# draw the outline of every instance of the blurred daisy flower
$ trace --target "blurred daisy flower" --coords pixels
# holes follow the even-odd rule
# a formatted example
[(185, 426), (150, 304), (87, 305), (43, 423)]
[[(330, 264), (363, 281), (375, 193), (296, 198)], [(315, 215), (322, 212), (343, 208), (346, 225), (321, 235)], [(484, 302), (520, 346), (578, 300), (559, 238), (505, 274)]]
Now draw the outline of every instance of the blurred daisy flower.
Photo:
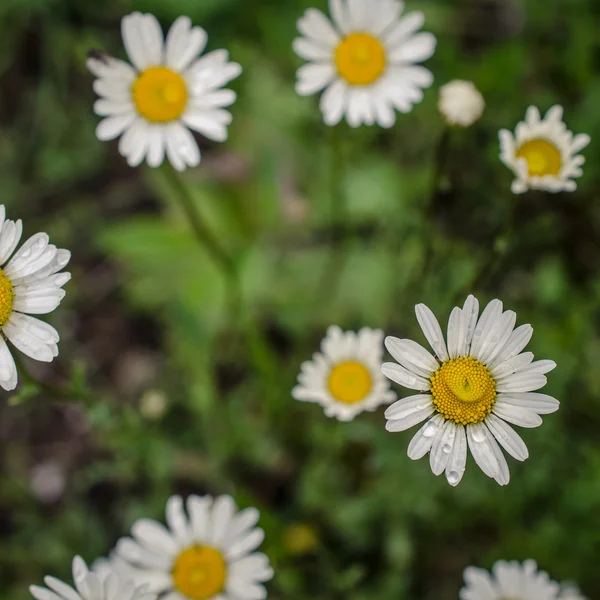
[(16, 364), (6, 343), (5, 337), (21, 352), (38, 361), (51, 362), (58, 354), (59, 334), (52, 326), (27, 314), (46, 314), (52, 312), (66, 295), (62, 288), (70, 279), (70, 273), (61, 271), (69, 262), (71, 255), (68, 250), (59, 249), (50, 243), (47, 233), (37, 233), (30, 238), (16, 251), (24, 229), (21, 220), (13, 221), (5, 218), (5, 206), (0, 204), (0, 386), (7, 391), (15, 389), (18, 378)]
[(532, 560), (528, 560), (521, 564), (515, 561), (499, 561), (494, 564), (491, 575), (487, 570), (469, 566), (464, 572), (465, 586), (460, 591), (460, 600), (526, 600), (558, 600), (559, 584), (550, 579), (547, 573), (538, 570), (536, 562)]
[(586, 134), (573, 135), (562, 120), (563, 108), (557, 105), (550, 108), (543, 119), (536, 107), (530, 106), (527, 111), (525, 121), (518, 124), (514, 136), (509, 130), (500, 130), (499, 135), (501, 151), (500, 157), (502, 162), (514, 171), (516, 178), (512, 184), (513, 194), (523, 193), (530, 189), (539, 189), (551, 192), (574, 191), (577, 187), (573, 179), (582, 176), (581, 167), (586, 159), (578, 153), (590, 143), (590, 136)]
[(542, 424), (540, 415), (555, 412), (560, 403), (550, 396), (533, 392), (547, 384), (545, 374), (557, 366), (550, 359), (533, 362), (534, 354), (523, 351), (534, 331), (530, 325), (521, 325), (515, 329), (516, 315), (513, 311), (503, 311), (503, 303), (496, 299), (489, 303), (478, 318), (479, 304), (475, 297), (469, 295), (462, 309), (455, 307), (449, 317), (447, 345), (438, 321), (430, 309), (423, 304), (416, 305), (416, 316), (426, 338), (434, 351), (435, 356), (413, 340), (386, 337), (385, 346), (398, 363), (384, 363), (381, 371), (393, 381), (408, 388), (418, 390), (420, 394), (399, 400), (386, 410), (387, 430), (393, 432), (403, 431), (427, 419), (409, 444), (408, 455), (412, 460), (420, 459), (429, 452), (431, 469), (436, 476), (444, 472), (449, 483), (454, 486), (460, 482), (465, 471), (468, 446), (478, 466), (501, 485), (507, 485), (510, 479), (508, 466), (499, 444), (515, 459), (522, 461), (528, 458), (528, 451), (522, 439), (507, 423), (532, 429)]
[(232, 90), (220, 88), (241, 73), (240, 64), (229, 62), (227, 50), (215, 50), (198, 59), (207, 44), (207, 34), (201, 27), (192, 27), (189, 17), (179, 17), (172, 25), (164, 41), (160, 24), (153, 15), (135, 12), (122, 19), (121, 29), (124, 46), (133, 66), (123, 61), (98, 52), (87, 60), (87, 67), (97, 77), (93, 88), (101, 98), (94, 103), (94, 112), (104, 118), (97, 127), (97, 137), (104, 142), (122, 136), (119, 142), (119, 151), (133, 168), (145, 160), (152, 167), (160, 166), (166, 156), (175, 169), (182, 171), (187, 167), (194, 167), (200, 163), (200, 151), (190, 129), (198, 132), (212, 140), (220, 142), (227, 140), (227, 128), (232, 119), (230, 112), (224, 109), (235, 101), (236, 95)]
[(483, 97), (471, 81), (454, 80), (446, 84), (440, 88), (438, 106), (439, 111), (444, 117), (449, 125), (458, 125), (464, 127), (470, 126), (480, 119), (483, 113), (485, 105)]
[(557, 600), (587, 600), (585, 596), (583, 596), (576, 585), (572, 583), (562, 583), (561, 586), (560, 591), (557, 597)]
[(349, 331), (344, 333), (338, 326), (330, 326), (321, 344), (321, 352), (314, 354), (312, 361), (307, 361), (302, 364), (297, 386), (292, 391), (292, 396), (298, 400), (319, 403), (323, 408), (327, 417), (335, 417), (341, 421), (349, 421), (365, 410), (372, 411), (382, 404), (388, 404), (396, 399), (395, 393), (389, 389), (389, 382), (382, 376), (380, 367), (383, 353), (383, 331), (364, 328), (357, 333)]
[(257, 600), (266, 598), (266, 590), (262, 584), (274, 575), (266, 555), (253, 551), (262, 543), (264, 536), (263, 530), (255, 526), (259, 518), (259, 511), (253, 507), (238, 511), (231, 496), (221, 496), (214, 499), (209, 496), (200, 497), (193, 495), (188, 497), (185, 514), (182, 497), (174, 496), (168, 500), (166, 508), (167, 527), (151, 519), (140, 519), (131, 527), (132, 538), (122, 538), (117, 544), (115, 552), (135, 569), (135, 582), (148, 583), (150, 591), (163, 595), (170, 600)]
[(298, 22), (298, 28), (303, 37), (294, 40), (293, 47), (298, 56), (310, 62), (298, 69), (296, 89), (299, 95), (311, 95), (324, 90), (320, 103), (325, 123), (331, 126), (339, 123), (344, 116), (352, 127), (377, 124), (386, 128), (393, 126), (396, 119), (395, 110), (406, 113), (423, 98), (422, 88), (430, 87), (433, 80), (431, 72), (423, 67), (414, 65), (429, 58), (434, 54), (436, 39), (431, 33), (416, 33), (425, 22), (422, 12), (412, 12), (400, 18), (404, 3), (400, 0), (329, 0), (331, 21), (319, 10), (310, 8)]
[(30, 586), (30, 593), (38, 600), (113, 600), (117, 599), (128, 600), (155, 600), (156, 595), (146, 591), (146, 586), (136, 586), (130, 580), (121, 578), (116, 572), (108, 570), (102, 575), (94, 572), (90, 572), (85, 562), (78, 556), (73, 559), (72, 569), (74, 588), (53, 577), (48, 576), (43, 579), (47, 587)]

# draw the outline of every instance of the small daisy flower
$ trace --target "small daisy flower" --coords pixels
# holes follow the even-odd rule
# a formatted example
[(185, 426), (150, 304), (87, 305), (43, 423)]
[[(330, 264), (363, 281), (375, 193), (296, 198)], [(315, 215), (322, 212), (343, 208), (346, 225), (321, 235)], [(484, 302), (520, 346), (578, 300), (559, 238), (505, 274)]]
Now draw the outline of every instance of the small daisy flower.
[(151, 519), (140, 519), (131, 527), (132, 538), (122, 538), (117, 544), (115, 552), (135, 569), (134, 580), (138, 583), (148, 583), (150, 590), (166, 600), (257, 600), (266, 598), (266, 590), (262, 584), (274, 575), (266, 555), (254, 551), (261, 543), (264, 537), (263, 530), (255, 526), (259, 517), (258, 509), (247, 508), (239, 512), (231, 496), (221, 496), (214, 499), (209, 496), (200, 497), (193, 495), (187, 498), (187, 515), (181, 497), (173, 496), (168, 500), (166, 508), (167, 527)]
[(74, 588), (51, 576), (44, 577), (44, 582), (48, 588), (37, 586), (30, 586), (30, 593), (38, 600), (155, 600), (157, 596), (146, 591), (146, 586), (136, 586), (130, 579), (124, 579), (116, 572), (108, 570), (102, 575), (89, 570), (83, 559), (78, 556), (73, 559), (72, 569)]
[(482, 117), (485, 105), (483, 97), (471, 81), (455, 80), (446, 84), (440, 88), (438, 107), (440, 112), (444, 117), (449, 125), (456, 125), (464, 127), (469, 127)]
[(415, 64), (432, 57), (437, 43), (432, 33), (416, 33), (425, 22), (422, 12), (412, 12), (400, 18), (404, 3), (399, 0), (329, 0), (331, 21), (319, 10), (310, 8), (298, 22), (298, 28), (303, 37), (294, 40), (293, 47), (298, 56), (310, 62), (298, 69), (296, 90), (299, 95), (311, 95), (323, 90), (320, 106), (326, 124), (332, 126), (340, 122), (344, 116), (352, 127), (377, 124), (386, 128), (393, 126), (396, 120), (395, 111), (407, 113), (424, 97), (422, 89), (431, 86), (433, 79), (430, 71)]
[(330, 326), (321, 344), (321, 353), (315, 353), (312, 361), (307, 361), (302, 364), (297, 386), (292, 391), (292, 396), (298, 400), (319, 403), (323, 408), (327, 417), (335, 417), (341, 421), (349, 421), (365, 410), (372, 411), (382, 404), (388, 404), (396, 399), (395, 393), (389, 389), (389, 382), (382, 376), (380, 368), (383, 351), (383, 331), (364, 328), (357, 333), (349, 331), (344, 333), (338, 326)]
[(509, 130), (501, 130), (499, 134), (501, 153), (501, 161), (515, 173), (516, 177), (512, 184), (512, 191), (516, 194), (523, 193), (530, 189), (539, 189), (551, 192), (574, 191), (577, 187), (573, 179), (582, 176), (581, 167), (586, 159), (578, 153), (590, 143), (590, 136), (586, 134), (573, 135), (562, 120), (563, 108), (557, 105), (550, 108), (542, 120), (536, 107), (530, 106), (527, 111), (525, 121), (518, 124), (514, 136)]
[(122, 19), (121, 29), (124, 46), (133, 66), (121, 60), (99, 53), (87, 60), (87, 67), (97, 77), (93, 88), (101, 98), (94, 103), (94, 112), (104, 118), (97, 127), (97, 137), (104, 142), (122, 136), (119, 142), (119, 151), (133, 168), (145, 160), (152, 167), (157, 167), (163, 162), (165, 155), (174, 168), (180, 171), (200, 163), (200, 151), (190, 129), (198, 132), (212, 140), (220, 142), (227, 140), (227, 128), (232, 119), (230, 112), (224, 109), (235, 101), (236, 95), (232, 90), (220, 88), (241, 73), (240, 64), (229, 62), (227, 50), (215, 50), (198, 59), (207, 44), (207, 33), (200, 27), (192, 27), (189, 17), (179, 17), (170, 28), (165, 41), (159, 23), (153, 15), (135, 12)]
[(431, 469), (436, 476), (444, 472), (449, 483), (454, 486), (460, 482), (465, 471), (468, 446), (478, 466), (501, 485), (509, 483), (509, 468), (500, 447), (521, 462), (529, 456), (524, 442), (508, 423), (532, 429), (543, 422), (539, 415), (555, 412), (560, 403), (550, 396), (533, 392), (547, 384), (545, 374), (557, 366), (550, 359), (533, 362), (534, 354), (523, 351), (534, 331), (530, 325), (521, 325), (515, 329), (516, 315), (513, 311), (503, 311), (503, 303), (496, 299), (490, 302), (479, 317), (479, 304), (475, 297), (469, 295), (462, 309), (455, 307), (449, 317), (447, 345), (438, 321), (430, 309), (423, 304), (415, 306), (417, 319), (436, 356), (412, 340), (387, 337), (385, 341), (386, 348), (399, 363), (384, 363), (381, 371), (393, 381), (408, 388), (418, 390), (420, 394), (399, 400), (386, 410), (386, 430), (393, 432), (403, 431), (427, 419), (408, 446), (408, 456), (415, 461), (429, 453)]
[(464, 572), (465, 586), (460, 591), (460, 600), (558, 600), (559, 584), (550, 579), (547, 573), (538, 570), (536, 562), (532, 560), (526, 560), (523, 564), (513, 561), (499, 561), (494, 564), (491, 575), (487, 570), (469, 566)]
[(23, 227), (21, 220), (14, 221), (5, 219), (5, 206), (0, 204), (0, 386), (7, 391), (15, 389), (18, 377), (16, 365), (5, 340), (9, 341), (21, 352), (38, 361), (51, 362), (58, 354), (59, 334), (52, 326), (27, 314), (46, 314), (52, 312), (59, 305), (66, 293), (62, 288), (71, 278), (70, 272), (59, 272), (68, 264), (71, 255), (68, 250), (59, 249), (50, 243), (47, 233), (38, 233), (29, 238), (20, 248), (16, 250), (22, 235)]

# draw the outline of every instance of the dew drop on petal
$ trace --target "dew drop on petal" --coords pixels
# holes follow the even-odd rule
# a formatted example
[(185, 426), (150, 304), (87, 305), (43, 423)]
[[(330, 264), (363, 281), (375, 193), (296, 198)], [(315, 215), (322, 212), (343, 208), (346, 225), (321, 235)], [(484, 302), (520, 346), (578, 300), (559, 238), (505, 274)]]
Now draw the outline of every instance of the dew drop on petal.
[(423, 436), (429, 438), (429, 437), (433, 437), (437, 431), (437, 425), (434, 423), (429, 422), (425, 427), (423, 431)]

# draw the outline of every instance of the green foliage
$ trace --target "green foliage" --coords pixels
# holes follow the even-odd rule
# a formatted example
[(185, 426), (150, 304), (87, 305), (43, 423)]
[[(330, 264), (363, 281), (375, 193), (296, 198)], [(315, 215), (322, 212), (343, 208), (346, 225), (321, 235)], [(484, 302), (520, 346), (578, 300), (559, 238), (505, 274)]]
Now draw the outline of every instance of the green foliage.
[[(495, 560), (535, 558), (554, 578), (576, 580), (590, 598), (600, 597), (597, 558), (600, 552), (600, 385), (597, 373), (600, 288), (600, 209), (597, 202), (600, 81), (594, 54), (599, 23), (596, 0), (502, 2), (485, 0), (408, 2), (409, 8), (425, 11), (428, 29), (438, 36), (438, 51), (429, 64), (437, 81), (423, 100), (391, 130), (336, 128), (337, 142), (321, 123), (315, 98), (299, 98), (294, 91), (294, 72), (300, 62), (291, 52), (296, 20), (309, 5), (325, 6), (325, 1), (203, 0), (108, 0), (96, 4), (67, 0), (6, 0), (0, 7), (0, 173), (10, 217), (24, 219), (26, 233), (48, 230), (54, 243), (73, 250), (72, 277), (65, 303), (50, 317), (63, 336), (57, 369), (30, 372), (85, 400), (78, 404), (64, 402), (30, 380), (1, 408), (0, 597), (7, 600), (29, 599), (27, 587), (47, 574), (67, 578), (74, 553), (91, 561), (106, 554), (139, 516), (161, 517), (170, 493), (232, 493), (241, 506), (258, 506), (276, 576), (268, 586), (273, 600), (456, 599), (466, 565), (490, 567)], [(535, 329), (532, 352), (559, 363), (547, 388), (563, 405), (537, 429), (522, 431), (531, 456), (523, 465), (510, 459), (511, 484), (501, 489), (470, 462), (463, 482), (455, 490), (432, 475), (426, 459), (414, 463), (405, 456), (411, 433), (387, 434), (381, 410), (344, 424), (325, 417), (318, 406), (296, 402), (289, 396), (302, 361), (310, 358), (330, 323), (346, 328), (380, 327), (390, 334), (422, 340), (412, 307), (424, 301), (445, 321), (453, 305), (471, 291), (485, 301), (497, 296)], [(241, 283), (238, 291), (196, 239), (170, 185), (157, 171), (127, 168), (113, 144), (96, 141), (91, 78), (84, 66), (87, 47), (99, 47), (120, 55), (119, 18), (133, 9), (153, 12), (166, 24), (185, 13), (209, 31), (209, 49), (225, 47), (243, 67), (227, 145), (204, 146), (202, 166), (184, 176), (197, 208), (224, 248), (234, 257)], [(514, 127), (530, 103), (545, 108), (563, 103), (567, 125), (592, 137), (579, 190), (573, 194), (531, 193), (514, 200), (509, 190), (511, 175), (498, 161), (497, 130)], [(436, 110), (436, 88), (453, 78), (473, 80), (488, 102), (482, 121), (467, 131), (453, 131), (440, 191), (432, 195), (434, 155), (444, 126)], [(61, 466), (67, 482), (60, 498), (44, 504), (31, 490), (31, 470), (48, 460)], [(307, 524), (315, 534), (316, 547), (299, 556), (285, 539), (291, 525)], [(151, 416), (142, 409), (149, 390), (166, 398), (165, 414)], [(335, 143), (344, 159), (341, 185), (332, 176)], [(513, 235), (506, 236), (506, 219), (514, 201)]]

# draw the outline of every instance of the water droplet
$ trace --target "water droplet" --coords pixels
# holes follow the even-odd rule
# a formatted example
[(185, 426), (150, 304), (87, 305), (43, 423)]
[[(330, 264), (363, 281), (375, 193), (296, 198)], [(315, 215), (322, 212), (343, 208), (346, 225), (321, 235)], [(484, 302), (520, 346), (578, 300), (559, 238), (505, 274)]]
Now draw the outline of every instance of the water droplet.
[(479, 443), (484, 442), (486, 438), (485, 434), (483, 430), (478, 428), (479, 429), (474, 429), (472, 435), (474, 441)]
[(437, 425), (434, 423), (428, 423), (425, 427), (423, 431), (423, 436), (426, 437), (433, 437), (437, 431)]
[(451, 452), (452, 448), (453, 447), (449, 444), (445, 444), (442, 448), (442, 452), (445, 454), (449, 454)]
[(452, 485), (456, 485), (460, 479), (460, 474), (456, 471), (450, 471), (447, 475), (447, 481)]

